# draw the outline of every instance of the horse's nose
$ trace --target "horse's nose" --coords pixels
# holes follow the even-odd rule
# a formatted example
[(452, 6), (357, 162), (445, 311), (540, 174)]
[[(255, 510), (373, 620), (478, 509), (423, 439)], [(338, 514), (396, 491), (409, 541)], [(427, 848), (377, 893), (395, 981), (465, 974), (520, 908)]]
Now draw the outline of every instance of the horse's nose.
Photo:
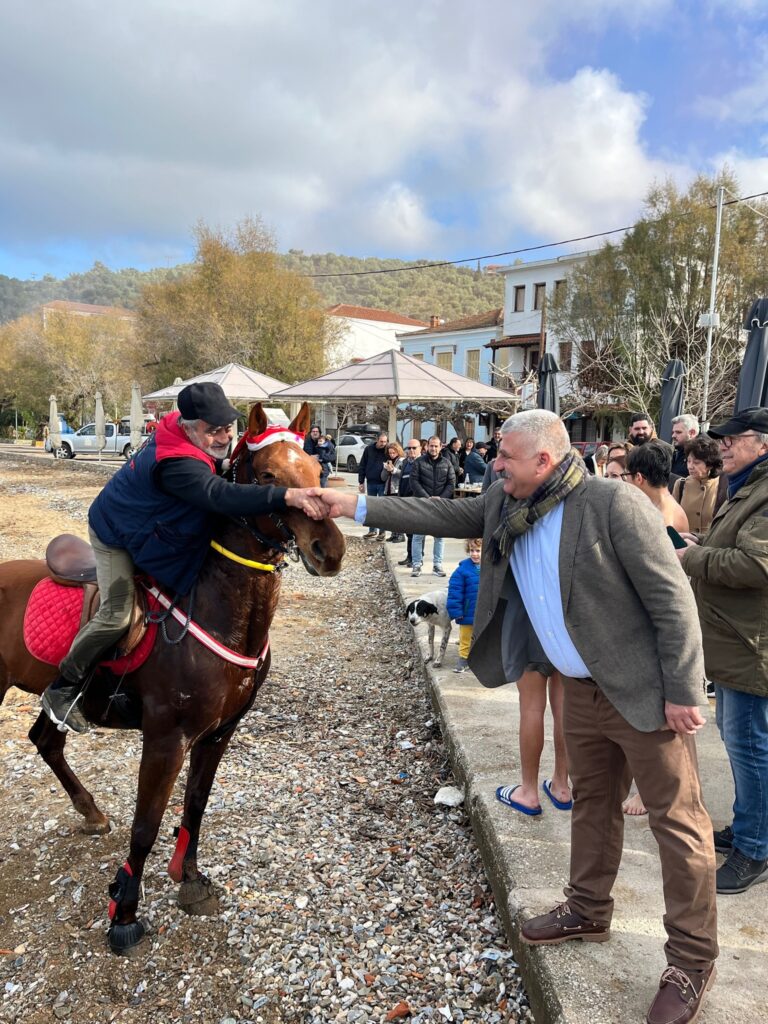
[(313, 557), (315, 558), (317, 562), (322, 563), (326, 560), (326, 553), (321, 542), (318, 540), (314, 540), (310, 546)]

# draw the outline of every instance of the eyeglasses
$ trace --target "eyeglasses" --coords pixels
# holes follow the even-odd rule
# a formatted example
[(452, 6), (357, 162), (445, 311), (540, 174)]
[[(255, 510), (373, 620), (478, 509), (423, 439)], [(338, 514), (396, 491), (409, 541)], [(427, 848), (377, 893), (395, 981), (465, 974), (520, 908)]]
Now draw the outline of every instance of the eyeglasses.
[(232, 424), (225, 424), (227, 425), (215, 426), (209, 426), (202, 432), (207, 436), (213, 437), (222, 432), (223, 431), (230, 433), (232, 429)]
[(731, 448), (735, 441), (748, 437), (755, 437), (760, 436), (755, 432), (747, 432), (742, 434), (718, 438), (718, 442), (723, 448), (727, 450)]
[(420, 450), (420, 446), (418, 445), (408, 445), (406, 449), (407, 450)]

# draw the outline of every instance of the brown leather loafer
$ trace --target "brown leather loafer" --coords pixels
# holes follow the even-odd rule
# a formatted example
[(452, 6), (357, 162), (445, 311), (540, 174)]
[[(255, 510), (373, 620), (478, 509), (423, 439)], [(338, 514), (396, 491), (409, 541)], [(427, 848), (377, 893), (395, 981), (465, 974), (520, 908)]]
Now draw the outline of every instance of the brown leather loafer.
[(528, 944), (557, 944), (578, 939), (591, 942), (603, 942), (608, 940), (610, 936), (609, 925), (587, 920), (571, 910), (567, 901), (558, 905), (549, 913), (532, 918), (523, 924), (521, 930), (521, 938)]
[(717, 975), (714, 963), (706, 971), (687, 971), (675, 966), (668, 966), (662, 974), (658, 992), (649, 1009), (646, 1019), (647, 1024), (690, 1024), (698, 1018), (705, 995), (712, 985)]

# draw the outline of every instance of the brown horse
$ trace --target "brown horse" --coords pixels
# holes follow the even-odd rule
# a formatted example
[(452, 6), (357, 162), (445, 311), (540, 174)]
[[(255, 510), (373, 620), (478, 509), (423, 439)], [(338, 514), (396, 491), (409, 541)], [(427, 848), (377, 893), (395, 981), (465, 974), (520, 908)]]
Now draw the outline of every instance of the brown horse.
[[(270, 668), (268, 650), (260, 667), (243, 668), (218, 656), (189, 634), (175, 646), (158, 637), (149, 659), (122, 683), (138, 714), (144, 739), (128, 859), (111, 885), (109, 944), (114, 953), (129, 954), (142, 942), (145, 930), (136, 915), (145, 860), (152, 849), (172, 790), (187, 753), (190, 759), (183, 814), (169, 873), (180, 884), (179, 903), (188, 913), (215, 914), (218, 902), (209, 880), (197, 869), (197, 851), (200, 826), (217, 768), (240, 719), (250, 707)], [(278, 601), (280, 573), (261, 570), (226, 557), (221, 548), (245, 561), (279, 565), (287, 545), (296, 549), (308, 571), (316, 575), (336, 575), (345, 551), (344, 538), (331, 520), (316, 521), (293, 509), (251, 522), (223, 520), (214, 537), (220, 548), (210, 551), (194, 591), (193, 620), (224, 646), (240, 655), (255, 658), (263, 652)], [(33, 658), (26, 649), (22, 634), (24, 610), (33, 587), (49, 573), (44, 562), (28, 560), (0, 564), (0, 701), (11, 686), (40, 695), (57, 670)], [(267, 483), (300, 488), (319, 484), (319, 464), (285, 434), (252, 451), (244, 448), (233, 469), (237, 483)], [(65, 738), (42, 711), (28, 735), (85, 820), (84, 832), (106, 833), (109, 822), (67, 763), (64, 756)], [(110, 701), (112, 686), (102, 685), (97, 674), (85, 693), (83, 711), (92, 722), (118, 728), (129, 728)], [(268, 424), (260, 404), (250, 414), (249, 435), (262, 435)], [(287, 432), (306, 432), (311, 421), (305, 404)]]

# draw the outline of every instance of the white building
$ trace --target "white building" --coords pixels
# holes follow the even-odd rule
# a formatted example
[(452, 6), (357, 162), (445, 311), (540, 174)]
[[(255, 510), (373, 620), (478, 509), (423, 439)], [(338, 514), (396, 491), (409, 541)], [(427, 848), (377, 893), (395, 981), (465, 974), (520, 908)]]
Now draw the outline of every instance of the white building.
[(329, 317), (337, 318), (341, 326), (341, 334), (338, 343), (334, 345), (332, 354), (334, 366), (341, 366), (355, 359), (364, 359), (388, 350), (401, 348), (396, 335), (421, 330), (429, 325), (427, 323), (386, 310), (342, 304), (336, 304), (325, 311)]

